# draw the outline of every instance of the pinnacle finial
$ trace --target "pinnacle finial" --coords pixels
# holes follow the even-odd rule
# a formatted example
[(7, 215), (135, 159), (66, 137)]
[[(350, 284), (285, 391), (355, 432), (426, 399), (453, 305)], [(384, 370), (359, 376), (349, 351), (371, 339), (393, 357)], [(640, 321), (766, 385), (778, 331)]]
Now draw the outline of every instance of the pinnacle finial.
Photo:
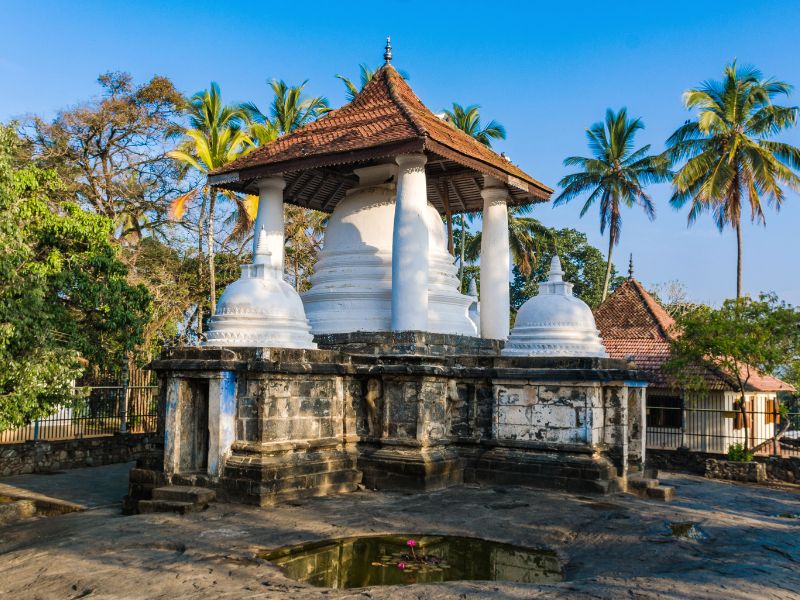
[(253, 262), (256, 264), (267, 263), (271, 254), (267, 247), (267, 234), (264, 226), (263, 225), (258, 235), (255, 254)]
[(631, 252), (629, 262), (628, 278), (633, 280), (634, 275), (634, 271), (633, 256)]
[(559, 282), (563, 281), (563, 277), (564, 273), (559, 256), (556, 253), (551, 260), (551, 264), (548, 279), (549, 282)]
[(391, 63), (392, 55), (392, 49), (391, 45), (390, 36), (387, 36), (386, 41), (385, 51), (383, 56), (385, 61), (387, 65)]
[(474, 278), (469, 282), (467, 295), (474, 298), (478, 299), (478, 294), (476, 282)]

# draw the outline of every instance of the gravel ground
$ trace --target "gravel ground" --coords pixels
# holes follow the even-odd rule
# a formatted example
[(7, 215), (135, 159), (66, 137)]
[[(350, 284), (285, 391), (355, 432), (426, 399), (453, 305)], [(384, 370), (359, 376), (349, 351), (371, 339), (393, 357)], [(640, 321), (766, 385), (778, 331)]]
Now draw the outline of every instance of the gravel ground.
[[(116, 508), (105, 507), (48, 518), (38, 518), (0, 528), (0, 598), (428, 598), (679, 598), (683, 599), (720, 598), (800, 598), (800, 520), (778, 516), (800, 513), (800, 486), (767, 487), (711, 481), (688, 475), (670, 474), (661, 481), (676, 488), (678, 499), (668, 505), (629, 496), (586, 497), (522, 488), (463, 487), (419, 495), (365, 491), (341, 496), (312, 499), (278, 507), (260, 509), (218, 502), (202, 513), (185, 516), (158, 514), (123, 517)], [(566, 563), (566, 582), (540, 585), (493, 582), (468, 582), (343, 590), (316, 589), (287, 579), (277, 568), (255, 557), (258, 550), (319, 539), (365, 534), (411, 532), (474, 536), (521, 545), (554, 549)], [(668, 522), (697, 522), (708, 538), (697, 541), (668, 536)]]

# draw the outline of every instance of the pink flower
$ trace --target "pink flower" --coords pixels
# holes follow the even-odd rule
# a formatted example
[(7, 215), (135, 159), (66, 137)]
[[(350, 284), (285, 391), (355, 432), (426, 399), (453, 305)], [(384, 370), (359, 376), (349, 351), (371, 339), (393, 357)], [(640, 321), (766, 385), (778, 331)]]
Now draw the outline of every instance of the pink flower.
[(407, 545), (411, 547), (415, 547), (417, 544), (416, 540), (410, 539), (407, 541)]
[(400, 569), (405, 569), (407, 563), (401, 562), (397, 564), (397, 567)]

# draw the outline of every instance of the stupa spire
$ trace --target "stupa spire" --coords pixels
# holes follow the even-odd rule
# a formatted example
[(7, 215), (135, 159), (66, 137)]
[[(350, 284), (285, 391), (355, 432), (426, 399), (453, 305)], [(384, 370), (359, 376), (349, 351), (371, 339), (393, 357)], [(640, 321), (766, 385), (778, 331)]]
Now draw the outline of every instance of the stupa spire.
[(254, 264), (265, 264), (269, 262), (271, 254), (268, 249), (268, 243), (266, 230), (263, 225), (259, 233), (256, 245), (255, 255), (253, 261)]
[(385, 51), (383, 57), (387, 66), (391, 63), (392, 55), (392, 49), (391, 45), (390, 36), (387, 36), (386, 41)]
[(634, 275), (634, 271), (633, 256), (631, 252), (629, 262), (628, 276), (628, 279), (633, 279)]
[(548, 279), (549, 282), (562, 282), (564, 274), (559, 256), (556, 253), (551, 260), (551, 264)]

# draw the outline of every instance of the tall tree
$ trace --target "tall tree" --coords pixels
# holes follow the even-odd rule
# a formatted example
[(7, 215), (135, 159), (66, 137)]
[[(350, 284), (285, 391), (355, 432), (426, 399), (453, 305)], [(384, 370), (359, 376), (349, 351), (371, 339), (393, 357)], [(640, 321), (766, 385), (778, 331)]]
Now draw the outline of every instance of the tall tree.
[[(247, 120), (247, 114), (238, 106), (224, 105), (218, 84), (212, 82), (209, 89), (194, 94), (185, 105), (188, 127), (180, 128), (181, 141), (177, 149), (167, 153), (187, 170), (193, 169), (206, 177), (210, 172), (227, 164), (251, 148), (254, 144), (242, 128)], [(180, 219), (188, 203), (200, 199), (201, 205), (198, 236), (198, 255), (202, 258), (202, 227), (205, 222), (206, 252), (208, 261), (211, 315), (215, 314), (216, 306), (215, 239), (215, 212), (219, 191), (203, 183), (188, 193), (181, 196), (173, 202), (172, 216)], [(222, 192), (224, 196), (239, 205), (239, 214), (247, 216), (249, 205), (239, 195)], [(198, 311), (198, 332), (202, 331), (202, 314)], [(198, 261), (198, 268), (202, 270), (202, 261)]]
[(251, 123), (264, 127), (264, 134), (255, 133), (255, 138), (264, 144), (278, 136), (285, 134), (314, 120), (319, 116), (330, 110), (328, 100), (321, 96), (304, 96), (303, 91), (308, 82), (308, 79), (296, 86), (291, 86), (282, 80), (270, 80), (269, 85), (273, 93), (273, 97), (268, 114), (263, 113), (253, 102), (243, 104), (242, 108), (248, 116)]
[(582, 218), (596, 200), (600, 202), (600, 234), (609, 229), (609, 238), (606, 273), (601, 301), (607, 297), (612, 268), (612, 253), (620, 238), (622, 222), (621, 207), (639, 205), (651, 220), (655, 218), (655, 209), (651, 200), (645, 191), (646, 185), (667, 180), (671, 175), (668, 161), (662, 156), (648, 155), (650, 144), (635, 150), (634, 139), (637, 131), (644, 128), (641, 118), (628, 119), (627, 110), (623, 108), (615, 114), (610, 108), (606, 113), (605, 122), (596, 122), (586, 132), (591, 158), (576, 156), (566, 158), (563, 165), (580, 167), (580, 171), (563, 177), (559, 183), (563, 190), (554, 201), (554, 206), (568, 202), (584, 194), (589, 194), (580, 213)]
[(35, 116), (20, 130), (31, 144), (34, 160), (42, 167), (56, 169), (64, 183), (59, 197), (76, 201), (84, 208), (113, 220), (115, 237), (128, 243), (135, 243), (148, 233), (159, 229), (166, 223), (169, 200), (178, 192), (178, 177), (174, 163), (167, 156), (165, 138), (171, 122), (179, 110), (183, 100), (169, 79), (156, 76), (143, 85), (135, 85), (129, 73), (109, 72), (97, 78), (102, 90), (99, 98), (59, 113), (51, 123)]
[(10, 128), (0, 125), (0, 296), (0, 430), (46, 415), (57, 405), (69, 401), (72, 382), (88, 367), (97, 372), (113, 372), (123, 364), (123, 360), (142, 340), (142, 330), (150, 315), (150, 295), (145, 287), (128, 283), (126, 267), (119, 257), (119, 249), (112, 241), (112, 219), (83, 210), (76, 203), (56, 201), (64, 190), (55, 172), (32, 166), (29, 157), (21, 162), (18, 158), (19, 140)]
[(668, 138), (666, 155), (672, 162), (687, 161), (673, 177), (674, 191), (670, 202), (677, 209), (690, 202), (688, 221), (690, 225), (703, 211), (710, 210), (720, 232), (727, 226), (735, 228), (737, 240), (736, 298), (742, 295), (742, 212), (747, 204), (752, 221), (765, 224), (762, 200), (779, 209), (785, 198), (782, 184), (800, 190), (800, 179), (793, 170), (800, 169), (800, 148), (769, 139), (796, 123), (798, 108), (774, 105), (773, 101), (777, 96), (788, 95), (792, 87), (785, 82), (763, 78), (761, 72), (752, 67), (738, 67), (735, 62), (726, 66), (722, 81), (708, 81), (684, 93), (683, 100), (687, 109), (698, 109), (697, 119), (688, 121)]

